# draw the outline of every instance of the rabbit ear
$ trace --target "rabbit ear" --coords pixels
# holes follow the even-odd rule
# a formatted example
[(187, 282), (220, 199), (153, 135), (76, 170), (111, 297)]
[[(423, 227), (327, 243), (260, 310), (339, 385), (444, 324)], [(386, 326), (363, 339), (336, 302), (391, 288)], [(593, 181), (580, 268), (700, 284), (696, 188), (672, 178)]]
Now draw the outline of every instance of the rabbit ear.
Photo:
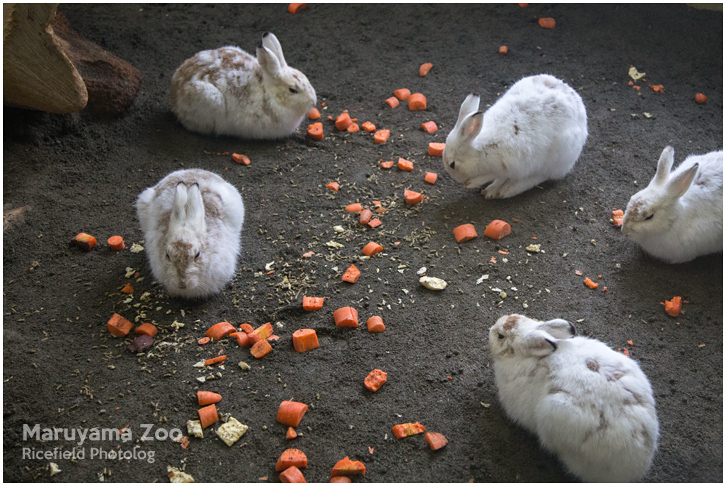
[(670, 145), (664, 148), (657, 165), (657, 170), (654, 179), (656, 183), (660, 184), (664, 184), (668, 180), (670, 173), (674, 160), (674, 150)]
[(543, 357), (552, 354), (557, 350), (558, 346), (555, 338), (547, 332), (540, 330), (534, 330), (525, 335), (522, 341), (522, 349), (530, 355)]
[(479, 106), (480, 102), (480, 98), (478, 94), (473, 93), (468, 95), (462, 104), (459, 113), (456, 125), (459, 126), (467, 116), (478, 111)]
[(465, 140), (472, 138), (476, 136), (480, 133), (482, 126), (483, 112), (475, 112), (464, 119), (461, 123), (459, 130), (461, 137)]
[(205, 210), (203, 201), (198, 184), (193, 184), (188, 191), (188, 198), (186, 208), (187, 221), (197, 227), (204, 225)]
[(263, 33), (262, 41), (262, 45), (266, 48), (273, 52), (273, 54), (277, 57), (281, 67), (285, 67), (287, 66), (280, 43), (279, 42), (275, 35), (270, 32)]
[(279, 77), (281, 73), (281, 65), (279, 60), (275, 54), (269, 49), (263, 46), (259, 46), (257, 49), (257, 59), (263, 71), (274, 77)]
[(538, 328), (558, 339), (565, 339), (570, 338), (576, 335), (576, 331), (574, 325), (568, 321), (561, 319), (555, 319), (539, 324)]
[(171, 215), (171, 221), (182, 221), (186, 219), (186, 206), (188, 198), (187, 188), (186, 188), (185, 184), (180, 182), (176, 187), (175, 192), (173, 205)]
[(699, 164), (695, 163), (691, 168), (682, 172), (668, 181), (667, 194), (674, 199), (680, 198), (690, 187), (699, 169)]

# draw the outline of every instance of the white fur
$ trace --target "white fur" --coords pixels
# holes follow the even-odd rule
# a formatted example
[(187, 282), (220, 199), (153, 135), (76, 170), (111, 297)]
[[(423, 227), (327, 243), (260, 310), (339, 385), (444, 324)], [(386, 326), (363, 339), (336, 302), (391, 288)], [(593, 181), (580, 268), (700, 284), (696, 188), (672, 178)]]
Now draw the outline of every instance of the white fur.
[(674, 149), (668, 145), (662, 152), (655, 176), (646, 188), (633, 195), (627, 206), (623, 220), (622, 233), (639, 244), (646, 252), (669, 263), (680, 263), (689, 261), (699, 256), (723, 251), (723, 151), (713, 152), (703, 155), (690, 155), (675, 170), (671, 171), (674, 160)]
[(240, 238), (244, 217), (244, 206), (239, 192), (230, 184), (216, 174), (200, 169), (188, 169), (174, 172), (166, 176), (154, 186), (146, 189), (139, 196), (136, 204), (138, 217), (145, 237), (145, 248), (153, 275), (172, 295), (189, 298), (203, 298), (220, 292), (234, 275), (240, 248)]
[(563, 178), (572, 168), (579, 157), (588, 135), (586, 110), (580, 96), (564, 82), (550, 75), (538, 75), (524, 78), (516, 83), (485, 113), (479, 112), (479, 96), (471, 93), (462, 104), (456, 125), (448, 135), (443, 155), (444, 169), (458, 182), (468, 189), (490, 184), (481, 192), (487, 198), (508, 198), (521, 193), (547, 180)]
[[(287, 65), (278, 40), (272, 33), (265, 33), (262, 39), (262, 44), (257, 50), (257, 59), (236, 46), (228, 46), (213, 50), (202, 51), (184, 62), (177, 70), (172, 79), (171, 98), (173, 111), (186, 129), (206, 134), (229, 135), (252, 139), (273, 139), (287, 136), (295, 131), (307, 113), (316, 104), (316, 94), (305, 75)], [(298, 92), (292, 93), (291, 88)]]
[(658, 424), (651, 385), (635, 361), (611, 349), (602, 342), (584, 337), (574, 337), (574, 326), (561, 318), (542, 323), (517, 314), (501, 317), (490, 330), (489, 343), (500, 401), (507, 415), (515, 422), (536, 434), (544, 447), (557, 455), (571, 473), (587, 482), (630, 482), (642, 478), (650, 467), (657, 446)]

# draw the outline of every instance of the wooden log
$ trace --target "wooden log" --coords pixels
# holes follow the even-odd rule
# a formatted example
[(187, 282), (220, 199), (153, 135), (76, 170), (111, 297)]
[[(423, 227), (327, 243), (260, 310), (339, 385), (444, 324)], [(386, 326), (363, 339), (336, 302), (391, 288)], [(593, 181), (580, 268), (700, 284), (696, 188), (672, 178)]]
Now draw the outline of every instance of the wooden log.
[(88, 110), (99, 113), (112, 114), (118, 114), (127, 110), (133, 103), (141, 86), (142, 78), (140, 71), (132, 65), (103, 49), (71, 28), (68, 20), (59, 12), (52, 24), (55, 37), (82, 77), (88, 91)]
[(3, 94), (4, 102), (13, 105), (56, 113), (70, 113), (79, 111), (87, 105), (88, 93), (83, 79), (66, 54), (62, 50), (54, 36), (50, 24), (56, 16), (57, 4), (11, 4), (3, 3), (4, 38), (3, 51)]

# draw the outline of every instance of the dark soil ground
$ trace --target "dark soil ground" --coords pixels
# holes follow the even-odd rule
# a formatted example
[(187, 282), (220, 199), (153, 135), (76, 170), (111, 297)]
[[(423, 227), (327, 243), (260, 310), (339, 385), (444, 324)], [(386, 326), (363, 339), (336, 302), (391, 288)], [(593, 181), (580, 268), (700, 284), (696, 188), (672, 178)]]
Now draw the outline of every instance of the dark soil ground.
[[(133, 107), (123, 116), (109, 119), (83, 113), (62, 116), (4, 108), (4, 210), (26, 208), (3, 234), (3, 410), (4, 480), (9, 481), (166, 481), (167, 465), (186, 469), (198, 482), (278, 482), (273, 465), (283, 450), (294, 446), (308, 454), (307, 481), (327, 482), (333, 464), (347, 455), (366, 464), (363, 482), (555, 482), (574, 480), (533, 436), (508, 421), (498, 403), (487, 343), (487, 330), (501, 314), (522, 313), (541, 319), (560, 317), (575, 322), (580, 333), (629, 350), (653, 383), (661, 429), (659, 448), (646, 482), (722, 482), (723, 474), (723, 262), (720, 254), (673, 266), (649, 258), (609, 223), (609, 214), (650, 181), (663, 146), (674, 145), (677, 160), (723, 147), (723, 13), (697, 10), (683, 5), (413, 5), (314, 5), (294, 16), (282, 5), (60, 5), (75, 30), (142, 70), (144, 84)], [(444, 142), (466, 94), (476, 90), (489, 105), (522, 76), (547, 72), (568, 81), (581, 95), (588, 110), (590, 135), (578, 164), (564, 180), (544, 184), (510, 200), (486, 201), (476, 190), (463, 190), (426, 151), (428, 142)], [(288, 62), (308, 75), (324, 108), (325, 140), (310, 141), (301, 130), (287, 140), (260, 142), (197, 135), (184, 130), (170, 112), (169, 85), (176, 66), (199, 50), (235, 44), (251, 52), (268, 29), (280, 38)], [(144, 240), (132, 206), (138, 194), (172, 170), (197, 166), (221, 174), (241, 191), (247, 210), (239, 272), (220, 296), (198, 303), (171, 298), (154, 282), (142, 253), (109, 251), (106, 238), (120, 233), (130, 245)], [(251, 427), (238, 443), (229, 448), (209, 429), (185, 449), (171, 440), (140, 441), (146, 423), (157, 429), (181, 428), (197, 415), (196, 390), (212, 390), (224, 395), (217, 408)], [(54, 459), (63, 472), (49, 478), (48, 460), (23, 458), (23, 449), (72, 451), (75, 441), (23, 439), (23, 424), (48, 428), (131, 428), (133, 441), (86, 441), (84, 460)], [(259, 325), (271, 320), (280, 339), (272, 353), (259, 361), (231, 342), (196, 345), (208, 327), (221, 320)], [(126, 350), (129, 340), (110, 336), (105, 323), (115, 311), (138, 323), (152, 321), (161, 329), (154, 348), (138, 357)], [(368, 120), (393, 134), (385, 145), (374, 145), (371, 134), (336, 132), (328, 118), (347, 110), (361, 122)], [(383, 334), (334, 327), (331, 311), (348, 305), (357, 307), (362, 321), (377, 313), (388, 326)], [(458, 245), (451, 229), (469, 221), (481, 232), (493, 218), (512, 222), (512, 233), (500, 242), (481, 237)], [(311, 405), (293, 442), (285, 439), (286, 427), (276, 422), (277, 405), (291, 398)], [(391, 426), (417, 421), (450, 439), (443, 451), (431, 452), (422, 435), (396, 441)], [(403, 86), (426, 95), (429, 107), (423, 113), (388, 107), (383, 101)], [(366, 228), (342, 208), (355, 201), (371, 208), (374, 199), (387, 208), (377, 229)], [(300, 355), (292, 349), (291, 334), (298, 328), (316, 328), (321, 348)], [(91, 449), (131, 451), (136, 447), (155, 460), (90, 458)], [(439, 294), (420, 287), (416, 271), (423, 266), (450, 285)], [(374, 367), (387, 371), (389, 382), (373, 395), (361, 382)], [(67, 244), (81, 230), (97, 237), (100, 243), (87, 254)], [(667, 317), (660, 302), (680, 295), (689, 302), (680, 318)], [(204, 371), (192, 366), (222, 350), (229, 356), (225, 368)], [(326, 296), (324, 310), (308, 314), (300, 306), (303, 295)], [(412, 159), (414, 171), (380, 170), (379, 160)], [(404, 188), (423, 192), (426, 201), (410, 209), (402, 202)], [(627, 85), (630, 64), (648, 74), (639, 91)], [(360, 248), (374, 239), (386, 252), (361, 262)], [(360, 281), (350, 286), (340, 276), (352, 261), (362, 270)], [(223, 152), (248, 154), (253, 164), (239, 167)], [(555, 17), (557, 28), (545, 31), (536, 24), (539, 17)], [(428, 135), (419, 126), (430, 119), (441, 127)], [(423, 183), (425, 171), (439, 172), (435, 186)], [(417, 75), (423, 61), (435, 64), (427, 77)], [(600, 282), (598, 291), (583, 286), (584, 276)], [(698, 91), (709, 96), (704, 106), (692, 101)], [(336, 194), (323, 187), (334, 179), (341, 184)], [(131, 298), (119, 291), (129, 281), (135, 290)], [(532, 243), (542, 244), (540, 254), (524, 251)], [(647, 84), (663, 84), (665, 93), (655, 93)], [(325, 247), (330, 240), (344, 244), (340, 250)], [(507, 57), (497, 54), (500, 44), (510, 47)], [(139, 277), (126, 278), (127, 267), (138, 270)], [(242, 360), (252, 365), (248, 372), (236, 366)]]

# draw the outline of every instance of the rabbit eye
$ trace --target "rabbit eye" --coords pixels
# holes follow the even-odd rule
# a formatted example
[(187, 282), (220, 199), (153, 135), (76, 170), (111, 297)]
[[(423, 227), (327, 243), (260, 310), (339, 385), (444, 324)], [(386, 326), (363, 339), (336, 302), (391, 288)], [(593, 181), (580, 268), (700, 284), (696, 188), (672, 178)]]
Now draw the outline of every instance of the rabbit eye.
[(504, 339), (504, 335), (503, 335), (499, 333), (498, 334), (498, 339)]
[(450, 165), (450, 168), (454, 169), (455, 167), (455, 161), (452, 161)]
[(654, 214), (655, 213), (651, 214), (643, 219), (646, 220), (644, 221), (651, 220), (653, 218)]
[(298, 92), (298, 90), (293, 88), (289, 88), (290, 93), (295, 94), (299, 93)]
[(169, 253), (166, 253), (166, 256), (167, 260), (170, 260), (170, 256)]
[(195, 256), (195, 259), (198, 259), (200, 255), (200, 254), (199, 250)]

